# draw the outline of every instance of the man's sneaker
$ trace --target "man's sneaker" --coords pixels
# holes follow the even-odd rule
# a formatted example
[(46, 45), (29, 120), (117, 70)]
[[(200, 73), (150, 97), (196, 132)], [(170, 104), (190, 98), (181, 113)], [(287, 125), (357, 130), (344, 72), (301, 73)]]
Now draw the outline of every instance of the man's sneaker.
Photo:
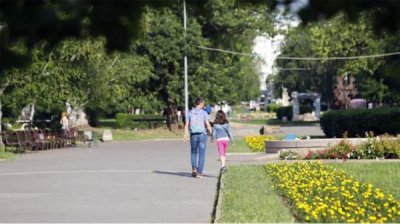
[(197, 178), (204, 178), (204, 175), (202, 173), (198, 173), (197, 176)]
[(227, 168), (225, 166), (221, 168), (220, 171), (221, 173), (225, 173), (227, 170)]
[(193, 169), (192, 171), (192, 175), (190, 176), (195, 177), (197, 176), (197, 172), (196, 169)]

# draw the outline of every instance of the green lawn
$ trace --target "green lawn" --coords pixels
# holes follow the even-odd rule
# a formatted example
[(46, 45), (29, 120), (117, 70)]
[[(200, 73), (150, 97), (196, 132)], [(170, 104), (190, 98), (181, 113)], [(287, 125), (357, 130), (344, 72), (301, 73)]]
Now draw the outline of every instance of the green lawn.
[[(113, 129), (109, 128), (109, 130), (111, 130), (113, 136), (113, 140), (116, 141), (120, 141), (141, 140), (162, 139), (176, 139), (183, 138), (182, 131), (178, 130), (179, 131), (170, 131), (164, 128), (153, 129), (143, 130), (134, 131), (134, 130), (117, 129)], [(103, 130), (108, 128), (95, 128), (93, 129), (98, 137), (101, 137)]]
[(4, 147), (0, 146), (0, 160), (13, 160), (15, 158), (15, 154), (11, 152), (6, 151), (8, 152), (6, 152), (4, 149)]
[(337, 163), (329, 164), (338, 169), (343, 169), (348, 175), (352, 176), (362, 182), (370, 183), (377, 187), (382, 189), (384, 192), (393, 194), (394, 197), (398, 200), (400, 200), (400, 162), (386, 162), (366, 163), (350, 162), (343, 163)]
[(234, 222), (265, 222), (269, 223), (284, 222), (293, 222), (294, 220), (288, 208), (282, 203), (280, 198), (275, 194), (270, 182), (267, 177), (263, 166), (230, 166), (227, 172), (223, 179), (224, 187), (221, 192), (222, 196), (221, 217), (217, 222), (227, 223)]
[(118, 141), (140, 140), (155, 139), (169, 139), (182, 138), (183, 130), (176, 130), (170, 131), (164, 127), (162, 127), (155, 129), (143, 129), (136, 131), (128, 129), (118, 129), (116, 124), (115, 119), (99, 119), (99, 127), (93, 129), (100, 138), (104, 129), (108, 129), (112, 131), (113, 136), (113, 140)]
[[(223, 179), (224, 187), (221, 191), (223, 197), (221, 208), (221, 215), (220, 220), (215, 221), (220, 222), (295, 222), (288, 208), (282, 203), (281, 199), (274, 191), (271, 187), (271, 183), (268, 178), (265, 172), (264, 166), (231, 166)], [(400, 162), (371, 162), (367, 163), (353, 162), (348, 162), (344, 163), (333, 163), (327, 164), (336, 168), (345, 170), (347, 174), (356, 178), (360, 181), (373, 184), (376, 187), (381, 188), (384, 192), (393, 194), (396, 199), (400, 201), (400, 166)]]
[(243, 138), (236, 138), (235, 141), (236, 145), (234, 147), (233, 144), (230, 144), (228, 149), (228, 153), (250, 153), (252, 152), (250, 148), (247, 145)]

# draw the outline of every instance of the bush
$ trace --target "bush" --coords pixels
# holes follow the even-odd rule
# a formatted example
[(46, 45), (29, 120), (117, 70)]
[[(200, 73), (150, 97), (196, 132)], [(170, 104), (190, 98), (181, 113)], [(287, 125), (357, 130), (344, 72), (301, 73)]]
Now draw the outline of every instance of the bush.
[(317, 152), (310, 151), (305, 155), (304, 159), (350, 159), (357, 158), (357, 152), (356, 154), (357, 149), (354, 145), (350, 144), (346, 139), (344, 139), (337, 144), (323, 150), (315, 151)]
[(266, 135), (262, 135), (258, 136), (246, 136), (244, 139), (247, 144), (252, 151), (255, 152), (261, 152), (265, 151), (265, 142), (268, 140), (275, 140), (275, 138), (274, 136)]
[(294, 160), (301, 159), (301, 157), (299, 153), (298, 152), (282, 150), (279, 155), (280, 159), (287, 160)]
[[(282, 117), (285, 116), (286, 116), (288, 120), (292, 120), (293, 114), (293, 108), (292, 106), (289, 106), (285, 107), (281, 107), (277, 109), (276, 114), (278, 115), (276, 115), (279, 120), (282, 120)], [(301, 114), (310, 113), (313, 111), (313, 107), (310, 106), (300, 105), (299, 112)]]
[(274, 113), (276, 113), (279, 108), (282, 107), (282, 104), (268, 104), (267, 107), (267, 112)]
[(400, 158), (400, 139), (389, 138), (391, 137), (389, 136), (383, 136), (383, 138), (378, 137), (376, 138), (369, 138), (368, 141), (358, 145), (357, 150), (357, 157), (360, 158), (371, 159), (380, 158), (395, 159)]
[(292, 108), (292, 106), (289, 106), (285, 107), (281, 107), (277, 109), (276, 114), (277, 118), (280, 120), (282, 120), (283, 117), (287, 117), (288, 120), (292, 120), (293, 113)]
[(346, 131), (348, 137), (364, 136), (366, 132), (370, 132), (371, 131), (378, 135), (385, 134), (385, 133), (392, 134), (400, 133), (400, 108), (378, 108), (376, 109), (354, 109), (330, 111), (323, 114), (320, 121), (321, 126), (324, 132), (327, 137), (342, 137)]
[(128, 128), (132, 129), (136, 128), (140, 129), (144, 129), (153, 127), (154, 128), (159, 127), (164, 125), (165, 118), (161, 115), (131, 115), (124, 113), (118, 113), (116, 116), (116, 121), (117, 127), (122, 128)]

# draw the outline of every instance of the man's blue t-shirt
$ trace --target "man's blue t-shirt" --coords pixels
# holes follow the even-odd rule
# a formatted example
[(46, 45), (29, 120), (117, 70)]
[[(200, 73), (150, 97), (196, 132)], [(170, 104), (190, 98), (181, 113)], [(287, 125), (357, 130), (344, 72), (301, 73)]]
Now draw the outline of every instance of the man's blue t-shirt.
[(206, 125), (205, 123), (208, 119), (208, 115), (206, 111), (205, 111), (201, 109), (195, 108), (188, 112), (189, 129), (190, 133), (194, 134), (195, 133), (207, 133), (206, 129)]

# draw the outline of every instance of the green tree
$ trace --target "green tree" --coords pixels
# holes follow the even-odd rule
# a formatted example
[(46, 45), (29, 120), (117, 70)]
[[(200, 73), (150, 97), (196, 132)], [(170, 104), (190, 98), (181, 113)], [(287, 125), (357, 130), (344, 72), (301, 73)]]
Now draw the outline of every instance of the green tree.
[(206, 82), (198, 82), (198, 77), (204, 75), (199, 72), (199, 64), (206, 61), (207, 53), (198, 49), (197, 46), (206, 44), (208, 42), (201, 36), (201, 28), (195, 19), (188, 19), (188, 29), (185, 37), (181, 20), (171, 9), (165, 8), (158, 10), (147, 8), (143, 18), (144, 29), (145, 31), (142, 39), (138, 40), (134, 46), (135, 53), (143, 57), (148, 57), (152, 64), (152, 70), (154, 74), (149, 81), (148, 88), (167, 109), (168, 125), (172, 119), (170, 117), (177, 106), (183, 104), (183, 83), (183, 55), (186, 53), (189, 59), (190, 93), (193, 95), (199, 94), (193, 86), (200, 86), (207, 88)]
[[(384, 52), (385, 40), (385, 33), (378, 36), (373, 32), (373, 27), (368, 13), (364, 13), (359, 19), (357, 23), (352, 23), (347, 19), (345, 15), (339, 15), (327, 21), (322, 21), (312, 24), (305, 28), (301, 27), (297, 28), (290, 33), (287, 41), (283, 48), (282, 55), (287, 56), (302, 56), (307, 57), (311, 56), (320, 58), (349, 56), (378, 54)], [(356, 76), (363, 73), (373, 75), (386, 61), (382, 58), (362, 58), (364, 59), (346, 60), (331, 60), (309, 61), (286, 61), (282, 60), (278, 62), (279, 67), (292, 68), (296, 67), (310, 69), (309, 71), (291, 71), (293, 72), (282, 71), (278, 74), (277, 81), (285, 86), (289, 86), (291, 91), (297, 90), (304, 91), (312, 91), (316, 90), (322, 93), (323, 99), (331, 103), (333, 100), (333, 94), (332, 92), (336, 76), (341, 75), (347, 72)]]
[[(251, 52), (254, 38), (265, 33), (272, 33), (273, 29), (270, 14), (266, 6), (259, 6), (239, 1), (231, 0), (217, 0), (213, 1), (208, 1), (204, 6), (206, 14), (198, 15), (199, 20), (202, 25), (203, 35), (210, 40), (210, 47), (226, 49), (238, 52)], [(256, 63), (254, 59), (247, 56), (227, 54), (216, 52), (209, 52), (210, 62), (212, 63), (202, 65), (210, 72), (218, 74), (218, 78), (215, 78), (211, 83), (214, 87), (213, 94), (208, 95), (210, 101), (215, 102), (225, 100), (231, 103), (236, 103), (242, 100), (248, 100), (256, 98), (259, 94), (259, 83), (258, 74), (255, 69)]]

